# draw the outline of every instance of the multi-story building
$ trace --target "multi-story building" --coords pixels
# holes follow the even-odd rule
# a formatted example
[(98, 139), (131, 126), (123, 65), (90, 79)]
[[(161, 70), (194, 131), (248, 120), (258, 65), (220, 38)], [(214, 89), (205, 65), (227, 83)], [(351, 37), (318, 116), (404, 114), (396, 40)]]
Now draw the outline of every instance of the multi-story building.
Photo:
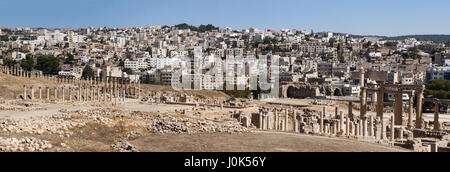
[(124, 68), (128, 68), (133, 70), (135, 71), (143, 69), (147, 69), (149, 67), (148, 62), (144, 61), (147, 59), (143, 58), (139, 58), (139, 59), (132, 61), (131, 61), (128, 59), (127, 58), (124, 62)]
[(446, 80), (450, 80), (450, 67), (433, 67), (428, 70), (426, 76), (426, 81), (442, 79)]

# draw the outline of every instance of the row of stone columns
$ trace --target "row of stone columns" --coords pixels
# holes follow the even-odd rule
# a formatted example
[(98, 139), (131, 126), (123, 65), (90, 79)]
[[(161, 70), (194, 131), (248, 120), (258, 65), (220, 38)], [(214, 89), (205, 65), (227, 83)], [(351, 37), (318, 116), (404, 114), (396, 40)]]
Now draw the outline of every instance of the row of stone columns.
[[(417, 106), (415, 111), (416, 113), (416, 123), (414, 126), (414, 119), (413, 121), (414, 115), (414, 94), (409, 93), (409, 97), (408, 106), (409, 106), (408, 113), (408, 117), (407, 126), (410, 128), (417, 127), (415, 128), (423, 129), (422, 122), (423, 119), (422, 114), (422, 110), (425, 86), (421, 86), (416, 88), (417, 98)], [(403, 94), (405, 94), (403, 86), (398, 86), (395, 92), (394, 113), (395, 121), (395, 125), (403, 125)], [(384, 86), (380, 86), (382, 87), (378, 89), (377, 94), (380, 96), (377, 96), (377, 107), (376, 109), (377, 117), (384, 118), (384, 95), (387, 91)]]
[[(66, 101), (67, 99), (66, 92), (66, 88), (68, 92), (69, 101), (75, 101), (73, 92), (76, 91), (76, 97), (78, 101), (112, 101), (114, 97), (115, 102), (120, 101), (125, 101), (126, 93), (124, 88), (120, 88), (118, 87), (114, 89), (109, 89), (104, 86), (86, 86), (80, 85), (77, 87), (70, 86), (54, 87), (53, 89), (54, 93), (53, 95), (53, 99), (59, 101), (59, 100)], [(35, 100), (35, 95), (34, 97), (35, 91), (34, 86), (30, 86), (24, 85), (23, 99), (27, 100), (28, 99)], [(51, 100), (50, 93), (51, 91), (50, 87), (46, 87), (47, 100)], [(38, 86), (39, 99), (43, 99), (42, 92), (42, 86)], [(57, 95), (61, 92), (61, 96)], [(30, 95), (30, 97), (27, 96)]]
[(299, 125), (300, 123), (297, 118), (298, 116), (297, 111), (294, 109), (280, 109), (276, 108), (272, 109), (266, 109), (264, 108), (259, 110), (259, 128), (265, 130), (289, 131), (299, 132)]
[[(367, 118), (351, 119), (349, 114), (345, 114), (337, 108), (335, 110), (335, 116), (333, 117), (327, 118), (326, 111), (326, 107), (323, 107), (323, 112), (318, 115), (318, 134), (330, 135), (351, 136), (359, 138), (364, 138), (378, 140), (386, 140), (395, 141), (395, 117), (392, 116), (390, 125), (389, 138), (387, 137), (388, 133), (386, 122), (385, 120), (379, 117), (376, 119), (372, 116), (368, 116)], [(263, 107), (259, 112), (259, 128), (263, 130), (272, 130), (288, 132), (300, 132), (302, 127), (303, 126), (307, 125), (302, 115), (298, 115), (296, 110), (285, 108), (280, 110), (276, 108), (272, 110)]]
[(2, 66), (0, 69), (2, 73), (19, 77), (39, 78), (43, 77), (43, 75), (42, 71), (27, 71), (22, 69), (21, 67), (17, 66), (12, 67), (8, 66)]
[[(128, 97), (141, 98), (141, 87), (140, 82), (133, 82), (128, 79), (122, 78), (107, 77), (106, 79), (102, 80), (99, 78), (90, 78), (83, 80), (78, 80), (73, 77), (60, 76), (44, 75), (42, 71), (24, 71), (21, 67), (17, 66), (13, 67), (7, 66), (2, 66), (0, 69), (3, 73), (10, 75), (21, 77), (38, 78), (42, 78), (64, 84), (79, 85), (80, 83), (86, 85), (96, 85), (94, 86), (104, 85), (109, 90), (124, 90), (125, 94)], [(24, 94), (24, 99), (28, 99), (27, 98)], [(115, 91), (114, 94), (117, 94)]]

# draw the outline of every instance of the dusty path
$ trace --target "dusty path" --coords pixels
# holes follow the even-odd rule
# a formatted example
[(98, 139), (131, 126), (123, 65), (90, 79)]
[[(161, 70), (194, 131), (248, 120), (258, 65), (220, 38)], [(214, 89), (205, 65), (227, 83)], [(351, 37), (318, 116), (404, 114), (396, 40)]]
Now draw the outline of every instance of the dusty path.
[(45, 104), (47, 105), (40, 106), (40, 108), (45, 108), (46, 110), (25, 111), (0, 111), (0, 119), (19, 119), (35, 117), (47, 116), (60, 114), (59, 110), (64, 109), (71, 111), (78, 110), (90, 110), (98, 108), (99, 107), (89, 106), (74, 106), (70, 105), (54, 104)]
[(235, 134), (206, 134), (184, 135), (153, 135), (140, 138), (130, 142), (134, 145), (141, 151), (148, 152), (223, 152), (407, 152), (408, 150), (395, 147), (391, 147), (350, 140), (334, 138), (318, 137), (296, 134), (268, 132), (255, 132), (257, 133)]

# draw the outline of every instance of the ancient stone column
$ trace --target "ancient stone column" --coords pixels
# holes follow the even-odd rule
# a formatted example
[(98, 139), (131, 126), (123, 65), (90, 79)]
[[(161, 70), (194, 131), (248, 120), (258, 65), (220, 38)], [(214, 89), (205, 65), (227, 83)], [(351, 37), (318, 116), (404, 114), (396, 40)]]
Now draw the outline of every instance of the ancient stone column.
[(54, 89), (54, 94), (55, 92), (54, 97), (57, 102), (58, 98), (58, 89), (56, 86)]
[(326, 111), (326, 107), (323, 107), (323, 112), (320, 116), (320, 123), (319, 121), (320, 125), (320, 133), (323, 133), (324, 131), (324, 119)]
[(369, 127), (369, 137), (373, 137), (374, 135), (374, 117), (372, 116), (370, 116)]
[(23, 99), (26, 100), (27, 100), (27, 87), (28, 86), (24, 85), (24, 90)]
[(377, 104), (376, 109), (377, 113), (377, 117), (383, 118), (384, 106), (384, 88), (385, 90), (384, 86), (381, 86), (381, 87), (378, 92), (377, 99)]
[(357, 123), (356, 122), (355, 133), (356, 131), (355, 136), (359, 137), (360, 135), (360, 125), (361, 124)]
[(331, 126), (328, 122), (324, 127), (324, 133), (327, 134), (331, 134), (332, 130), (331, 131)]
[[(124, 87), (122, 87), (123, 97), (122, 98), (123, 100), (121, 101), (125, 102), (126, 95), (126, 91)], [(223, 109), (223, 104), (221, 104), (221, 108)]]
[(395, 95), (395, 103), (394, 107), (395, 125), (399, 125), (401, 126), (403, 122), (403, 90), (402, 88), (398, 88), (398, 90)]
[[(117, 100), (119, 96), (119, 93), (116, 86), (114, 93), (115, 91), (115, 95), (114, 98), (115, 96), (114, 100), (117, 104)], [(206, 106), (205, 105), (205, 107), (206, 107)]]
[(434, 120), (433, 122), (434, 124), (434, 130), (436, 131), (440, 131), (441, 129), (440, 123), (439, 120), (439, 104), (440, 104), (436, 99), (435, 104)]
[(112, 87), (109, 91), (109, 101), (112, 102), (113, 100), (112, 101), (113, 96), (113, 92)]
[(414, 127), (413, 120), (413, 115), (414, 115), (413, 113), (414, 109), (413, 105), (414, 101), (414, 97), (411, 93), (411, 95), (409, 95), (409, 109), (408, 113), (409, 111), (408, 116), (408, 128), (412, 128)]
[(31, 100), (34, 100), (34, 86), (32, 86), (30, 87), (31, 93)]
[(63, 85), (61, 89), (62, 89), (62, 102), (66, 101), (65, 100), (65, 88)]
[(354, 120), (353, 109), (353, 102), (349, 101), (348, 113), (351, 120)]
[(88, 100), (88, 86), (85, 86), (84, 89), (84, 93), (85, 97), (84, 95), (84, 101), (87, 102)]
[(259, 117), (259, 125), (260, 129), (264, 130), (262, 129), (264, 129), (263, 126), (263, 113), (261, 109), (260, 108)]
[(72, 86), (69, 86), (69, 92), (68, 90), (69, 97), (69, 101), (72, 102)]
[(348, 115), (347, 114), (346, 121), (346, 128), (345, 132), (347, 136), (350, 136), (350, 119)]
[(46, 90), (47, 96), (47, 100), (50, 100), (50, 89), (47, 85)]
[(393, 115), (391, 118), (391, 132), (390, 141), (393, 142), (395, 141), (395, 118)]
[(364, 126), (363, 121), (361, 118), (359, 121), (359, 136), (364, 136)]
[(100, 86), (98, 86), (96, 87), (97, 91), (97, 101), (99, 101), (99, 103), (101, 99)]
[(94, 86), (90, 86), (91, 96), (91, 101), (95, 101), (95, 90)]
[(381, 134), (382, 140), (387, 140), (387, 125), (385, 120), (383, 119), (381, 119)]
[(382, 138), (382, 124), (381, 117), (377, 117), (376, 125), (376, 129), (375, 138), (377, 140), (381, 140)]
[(340, 111), (340, 125), (339, 132), (342, 132), (342, 136), (344, 134), (346, 129), (345, 124), (344, 112), (342, 111)]
[(338, 115), (339, 111), (338, 107), (335, 107), (335, 117), (337, 120), (339, 113)]
[(107, 100), (107, 91), (106, 93), (107, 89), (104, 85), (103, 87), (103, 93), (102, 91), (103, 95), (103, 101), (106, 102)]
[(289, 114), (287, 107), (285, 110), (285, 126), (284, 131), (288, 131), (289, 116), (288, 112)]
[(365, 86), (365, 73), (364, 68), (361, 68), (360, 75), (360, 88), (361, 92), (360, 101), (360, 116), (361, 118), (365, 118), (366, 117), (367, 103), (367, 92)]
[(368, 136), (368, 127), (367, 118), (363, 118), (365, 119), (362, 119), (363, 125), (362, 124), (363, 132), (363, 136), (366, 137)]
[(416, 122), (416, 128), (421, 129), (423, 129), (422, 120), (423, 120), (422, 111), (423, 101), (425, 86), (423, 85), (416, 91), (418, 92), (417, 99)]
[(277, 121), (278, 115), (278, 110), (276, 107), (274, 110), (274, 130), (279, 130), (278, 125), (278, 119)]
[(294, 129), (294, 132), (298, 132), (298, 127), (297, 114), (296, 110), (293, 110), (293, 123), (294, 127), (293, 125)]
[(354, 122), (352, 121), (350, 122), (351, 126), (351, 135), (356, 136), (356, 126)]
[(138, 99), (140, 99), (141, 95), (141, 85), (139, 80), (138, 82)]
[(40, 86), (38, 87), (39, 91), (39, 99), (42, 100), (42, 87)]
[(334, 135), (339, 134), (341, 127), (341, 121), (339, 120), (336, 122), (334, 122), (336, 126), (335, 131), (336, 129), (336, 134)]

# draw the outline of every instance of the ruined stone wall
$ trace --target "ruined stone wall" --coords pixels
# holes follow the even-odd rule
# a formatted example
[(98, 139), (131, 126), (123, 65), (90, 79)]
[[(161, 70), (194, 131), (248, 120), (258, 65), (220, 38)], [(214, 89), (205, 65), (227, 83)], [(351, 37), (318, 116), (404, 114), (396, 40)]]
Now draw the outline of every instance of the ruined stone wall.
[(300, 99), (310, 97), (315, 97), (320, 95), (320, 91), (319, 88), (308, 85), (295, 86), (293, 85), (286, 85), (288, 86), (283, 86), (283, 91), (282, 89), (283, 97), (286, 98), (296, 98)]

